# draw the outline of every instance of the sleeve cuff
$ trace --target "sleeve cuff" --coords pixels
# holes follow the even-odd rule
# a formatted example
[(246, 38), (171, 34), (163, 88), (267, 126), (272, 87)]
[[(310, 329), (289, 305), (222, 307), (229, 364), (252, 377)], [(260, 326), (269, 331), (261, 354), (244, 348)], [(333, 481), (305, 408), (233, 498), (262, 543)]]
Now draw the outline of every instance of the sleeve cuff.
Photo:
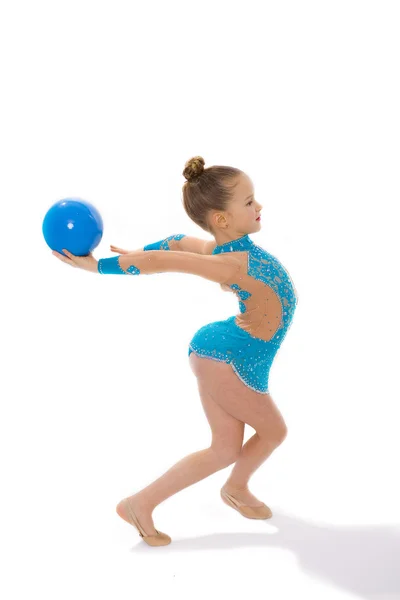
[(119, 263), (118, 256), (114, 257), (98, 259), (98, 272), (101, 274), (119, 274), (128, 275), (121, 267)]

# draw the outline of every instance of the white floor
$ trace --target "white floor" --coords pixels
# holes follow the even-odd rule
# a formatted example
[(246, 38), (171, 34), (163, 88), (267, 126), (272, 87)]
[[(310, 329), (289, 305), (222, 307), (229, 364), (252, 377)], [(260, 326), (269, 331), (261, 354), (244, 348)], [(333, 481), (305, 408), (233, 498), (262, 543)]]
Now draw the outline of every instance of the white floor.
[[(273, 518), (263, 521), (246, 519), (222, 502), (218, 493), (229, 472), (229, 467), (182, 491), (157, 507), (153, 514), (155, 526), (171, 536), (172, 544), (154, 549), (143, 542), (135, 529), (118, 517), (114, 507), (120, 499), (148, 484), (184, 455), (201, 447), (198, 441), (204, 434), (200, 433), (191, 440), (189, 434), (162, 449), (159, 444), (145, 465), (151, 428), (140, 427), (140, 420), (134, 421), (134, 410), (121, 425), (121, 437), (112, 439), (104, 435), (105, 428), (115, 432), (117, 414), (105, 425), (105, 409), (100, 408), (97, 416), (92, 416), (94, 430), (85, 436), (83, 425), (76, 425), (68, 447), (65, 432), (58, 443), (47, 433), (47, 443), (54, 443), (33, 456), (25, 455), (26, 481), (16, 472), (7, 471), (7, 477), (16, 484), (3, 498), (2, 520), (3, 584), (9, 591), (7, 599), (29, 597), (30, 590), (40, 590), (42, 599), (149, 597), (164, 595), (176, 598), (203, 598), (220, 594), (225, 597), (238, 598), (252, 593), (277, 600), (303, 596), (312, 599), (364, 598), (374, 600), (400, 599), (400, 527), (398, 515), (399, 500), (395, 477), (389, 478), (370, 461), (369, 473), (361, 467), (358, 476), (352, 467), (354, 456), (348, 455), (349, 470), (345, 470), (343, 459), (339, 456), (337, 470), (333, 466), (333, 455), (324, 447), (299, 446), (301, 434), (294, 431), (252, 478), (251, 490), (272, 508)], [(159, 425), (154, 427), (154, 434), (160, 441), (166, 430)], [(10, 451), (16, 460), (22, 459), (17, 444)], [(130, 429), (137, 432), (130, 444), (126, 436)], [(65, 431), (72, 425), (73, 417), (66, 416)], [(89, 411), (82, 410), (82, 418), (87, 427)], [(245, 441), (254, 432), (246, 428)], [(117, 410), (126, 403), (117, 402)]]

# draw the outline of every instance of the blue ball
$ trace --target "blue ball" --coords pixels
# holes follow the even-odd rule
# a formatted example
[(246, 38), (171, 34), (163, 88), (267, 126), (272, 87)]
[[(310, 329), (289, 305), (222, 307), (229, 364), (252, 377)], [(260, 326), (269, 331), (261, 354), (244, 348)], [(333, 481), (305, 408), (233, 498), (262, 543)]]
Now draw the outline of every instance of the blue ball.
[(99, 212), (93, 205), (86, 201), (79, 199), (70, 199), (66, 198), (57, 202), (47, 211), (43, 221), (42, 230), (45, 241), (50, 248), (64, 255), (62, 249), (64, 248), (76, 256), (86, 256), (96, 248), (100, 242), (103, 234), (103, 223), (102, 218)]

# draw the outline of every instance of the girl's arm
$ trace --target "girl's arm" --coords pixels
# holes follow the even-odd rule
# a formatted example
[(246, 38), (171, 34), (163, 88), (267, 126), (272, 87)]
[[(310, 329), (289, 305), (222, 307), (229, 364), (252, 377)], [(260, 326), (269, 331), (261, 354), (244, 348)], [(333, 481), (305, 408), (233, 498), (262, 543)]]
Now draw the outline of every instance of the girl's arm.
[[(216, 245), (216, 241), (208, 241), (183, 234), (175, 234), (164, 239), (144, 246), (143, 251), (158, 250), (167, 250), (189, 252), (200, 254), (211, 254)], [(111, 250), (124, 254), (128, 253), (128, 252), (114, 246), (111, 246)]]
[(183, 234), (179, 234), (182, 236), (177, 242), (177, 247), (171, 247), (171, 242), (168, 250), (175, 250), (200, 254), (206, 255), (211, 254), (213, 250), (217, 245), (215, 241), (216, 240), (208, 241)]
[(98, 262), (98, 271), (102, 274), (128, 274), (133, 275), (169, 272), (179, 272), (197, 275), (221, 284), (233, 279), (241, 267), (242, 261), (232, 253), (209, 255), (205, 255), (180, 251), (143, 251), (139, 250), (111, 258), (101, 258)]

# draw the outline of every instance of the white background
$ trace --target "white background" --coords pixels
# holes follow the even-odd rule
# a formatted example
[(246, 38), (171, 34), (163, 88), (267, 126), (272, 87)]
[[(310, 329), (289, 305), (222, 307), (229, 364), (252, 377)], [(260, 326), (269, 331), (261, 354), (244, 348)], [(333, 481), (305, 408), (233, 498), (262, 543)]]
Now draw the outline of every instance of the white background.
[[(146, 2), (70, 0), (25, 2), (3, 0), (0, 11), (1, 91), (0, 100), (0, 177), (2, 273), (1, 480), (1, 595), (6, 598), (70, 599), (151, 597), (203, 598), (207, 596), (289, 598), (400, 598), (400, 497), (398, 485), (399, 425), (398, 207), (399, 201), (399, 4), (395, 1), (258, 1)], [(300, 299), (293, 324), (270, 372), (270, 391), (288, 426), (288, 438), (252, 477), (250, 490), (273, 509), (272, 520), (248, 520), (222, 503), (218, 492), (232, 468), (219, 472), (163, 502), (153, 513), (155, 526), (172, 537), (171, 545), (152, 549), (114, 511), (119, 500), (149, 484), (187, 454), (210, 446), (211, 435), (187, 356), (189, 340), (201, 325), (239, 313), (236, 299), (209, 280), (176, 272), (144, 277), (103, 276), (71, 268), (53, 257), (40, 230), (46, 210), (59, 199), (76, 196), (92, 202), (102, 214), (105, 232), (94, 257), (111, 257), (110, 243), (133, 250), (176, 233), (213, 239), (189, 219), (181, 206), (184, 162), (198, 154), (210, 165), (236, 166), (249, 174), (263, 208), (262, 226), (252, 240), (279, 258), (292, 277)], [(245, 442), (255, 431), (245, 426)]]

